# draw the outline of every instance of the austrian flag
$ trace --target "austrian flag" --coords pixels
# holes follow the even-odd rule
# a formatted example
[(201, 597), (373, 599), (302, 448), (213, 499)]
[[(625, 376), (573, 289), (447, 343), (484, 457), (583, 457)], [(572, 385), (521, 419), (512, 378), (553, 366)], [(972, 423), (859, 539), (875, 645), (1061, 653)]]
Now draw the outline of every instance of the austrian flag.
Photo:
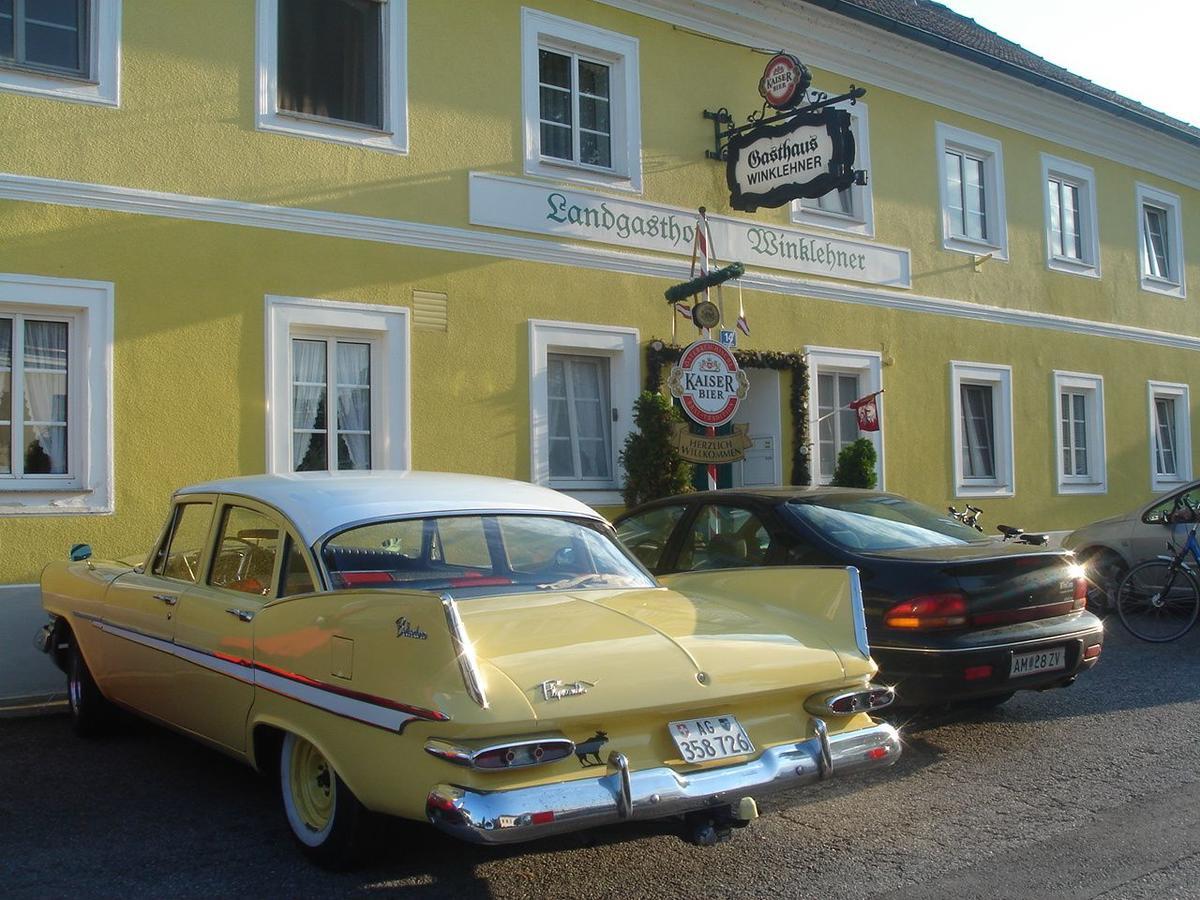
[(866, 432), (875, 432), (880, 430), (880, 426), (877, 399), (879, 391), (864, 397), (848, 403), (849, 408), (855, 411), (857, 418), (858, 430)]
[(750, 331), (746, 317), (744, 307), (744, 305), (739, 296), (739, 313), (736, 322), (736, 327), (743, 332), (746, 336), (750, 336)]

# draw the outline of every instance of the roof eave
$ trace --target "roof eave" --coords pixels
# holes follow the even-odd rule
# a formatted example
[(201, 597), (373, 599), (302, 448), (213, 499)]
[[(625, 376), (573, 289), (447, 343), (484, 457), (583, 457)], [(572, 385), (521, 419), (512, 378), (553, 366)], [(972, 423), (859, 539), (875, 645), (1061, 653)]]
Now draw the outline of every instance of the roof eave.
[(802, 0), (807, 3), (943, 51), (968, 61), (1003, 73), (1037, 87), (1046, 89), (1195, 146), (1200, 146), (1200, 136), (1121, 105), (972, 48), (877, 12), (865, 9), (845, 0)]

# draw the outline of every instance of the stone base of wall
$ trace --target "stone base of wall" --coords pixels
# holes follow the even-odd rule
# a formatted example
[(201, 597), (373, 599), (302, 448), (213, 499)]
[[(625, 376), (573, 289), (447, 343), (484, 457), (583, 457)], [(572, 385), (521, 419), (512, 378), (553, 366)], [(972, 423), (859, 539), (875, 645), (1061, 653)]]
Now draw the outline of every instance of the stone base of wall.
[(41, 606), (40, 588), (36, 585), (0, 585), (0, 714), (32, 714), (60, 709), (65, 699), (65, 677), (49, 658), (34, 647), (34, 637), (47, 618)]

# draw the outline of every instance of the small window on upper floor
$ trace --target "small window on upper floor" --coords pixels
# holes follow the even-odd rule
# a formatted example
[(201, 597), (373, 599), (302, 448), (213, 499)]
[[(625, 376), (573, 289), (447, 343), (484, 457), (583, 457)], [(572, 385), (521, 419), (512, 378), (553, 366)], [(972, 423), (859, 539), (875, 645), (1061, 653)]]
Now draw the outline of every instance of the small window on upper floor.
[(1007, 228), (1005, 206), (1002, 149), (999, 141), (938, 123), (936, 128), (943, 228), (943, 245), (945, 249), (981, 255), (991, 254), (996, 259), (1007, 260)]
[(1138, 183), (1136, 190), (1138, 214), (1141, 289), (1179, 298), (1186, 297), (1179, 197)]
[(117, 105), (118, 26), (120, 17), (120, 0), (0, 0), (0, 89), (51, 97)]
[(399, 152), (407, 150), (405, 50), (406, 0), (258, 0), (259, 95), (257, 125), (263, 129)]
[(40, 71), (88, 77), (88, 0), (0, 0), (0, 63)]
[[(861, 100), (852, 105), (848, 101), (835, 106), (851, 115), (851, 128), (855, 145), (855, 157), (854, 168), (869, 172), (866, 185), (854, 185), (839, 191), (832, 191), (818, 198), (806, 198), (792, 203), (791, 218), (794, 223), (821, 227), (870, 237), (874, 236), (873, 204), (869, 140), (868, 108)], [(816, 101), (829, 97), (824, 91), (809, 90), (809, 98)]]
[(1047, 263), (1050, 268), (1067, 273), (1098, 277), (1100, 273), (1098, 227), (1095, 193), (1095, 176), (1092, 168), (1043, 154), (1042, 163), (1046, 224)]
[(631, 190), (641, 189), (640, 144), (640, 115), (638, 91), (638, 41), (633, 38), (526, 8), (522, 12), (522, 46), (525, 123), (525, 169), (526, 173)]

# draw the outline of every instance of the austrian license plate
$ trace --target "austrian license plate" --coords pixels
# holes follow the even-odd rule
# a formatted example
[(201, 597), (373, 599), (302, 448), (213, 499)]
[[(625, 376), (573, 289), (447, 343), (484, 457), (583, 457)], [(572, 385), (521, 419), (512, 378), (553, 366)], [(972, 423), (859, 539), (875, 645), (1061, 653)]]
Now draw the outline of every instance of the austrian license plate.
[(754, 747), (744, 730), (733, 716), (710, 717), (669, 722), (668, 729), (685, 762), (703, 762), (745, 755), (754, 752)]
[(1018, 654), (1013, 654), (1010, 670), (1010, 677), (1017, 677), (1044, 672), (1066, 669), (1065, 647), (1058, 647), (1048, 649)]

